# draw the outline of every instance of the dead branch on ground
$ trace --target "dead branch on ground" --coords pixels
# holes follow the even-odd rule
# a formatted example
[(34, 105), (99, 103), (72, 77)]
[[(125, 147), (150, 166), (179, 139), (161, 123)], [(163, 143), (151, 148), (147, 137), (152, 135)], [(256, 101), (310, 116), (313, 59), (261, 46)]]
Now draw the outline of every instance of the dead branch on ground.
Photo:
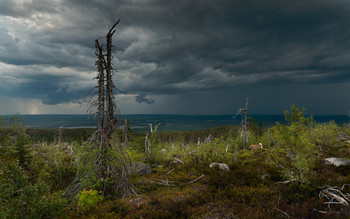
[(333, 186), (328, 186), (322, 187), (323, 189), (324, 190), (320, 191), (319, 196), (320, 198), (324, 198), (326, 200), (325, 204), (327, 204), (329, 209), (331, 209), (331, 205), (340, 205), (349, 206), (350, 204), (350, 194), (348, 193), (345, 194), (341, 191), (344, 190), (345, 186), (350, 186), (349, 184), (345, 184), (340, 188), (336, 186), (332, 187)]

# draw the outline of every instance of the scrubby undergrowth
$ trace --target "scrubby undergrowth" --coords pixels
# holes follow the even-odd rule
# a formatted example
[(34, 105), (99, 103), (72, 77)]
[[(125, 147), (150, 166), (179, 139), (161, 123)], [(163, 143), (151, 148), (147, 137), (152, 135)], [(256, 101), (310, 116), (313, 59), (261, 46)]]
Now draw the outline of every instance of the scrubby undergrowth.
[[(79, 160), (85, 151), (88, 131), (80, 130), (77, 134), (62, 140), (59, 146), (58, 141), (38, 140), (38, 132), (28, 132), (18, 118), (2, 118), (0, 130), (0, 218), (76, 218), (216, 218), (282, 218), (286, 217), (299, 218), (339, 218), (350, 217), (350, 207), (343, 204), (325, 204), (331, 200), (321, 195), (327, 187), (338, 188), (346, 198), (350, 191), (350, 166), (333, 166), (325, 163), (324, 159), (328, 157), (350, 158), (350, 130), (347, 126), (339, 127), (334, 122), (318, 123), (306, 116), (304, 111), (292, 106), (291, 112), (285, 112), (285, 116), (289, 124), (284, 125), (278, 124), (268, 129), (256, 128), (251, 122), (249, 132), (249, 144), (263, 143), (263, 149), (243, 150), (243, 141), (239, 127), (220, 127), (208, 130), (180, 133), (150, 133), (145, 143), (145, 134), (131, 135), (127, 136), (120, 132), (117, 139), (122, 142), (128, 139), (127, 148), (130, 159), (135, 163), (145, 163), (153, 172), (141, 175), (134, 170), (130, 180), (140, 195), (129, 197), (121, 197), (109, 194), (103, 194), (87, 182), (83, 191), (78, 194), (74, 200), (69, 200), (65, 194), (65, 190), (74, 179), (79, 168)], [(227, 163), (231, 171), (209, 168), (211, 162)], [(63, 130), (67, 133), (73, 130)]]

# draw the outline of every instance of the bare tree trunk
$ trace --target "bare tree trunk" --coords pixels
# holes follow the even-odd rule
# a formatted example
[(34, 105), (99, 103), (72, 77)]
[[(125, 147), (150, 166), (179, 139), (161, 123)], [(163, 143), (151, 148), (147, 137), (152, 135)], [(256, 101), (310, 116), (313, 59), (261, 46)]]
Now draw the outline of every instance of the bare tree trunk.
[(236, 143), (235, 147), (235, 151), (234, 158), (235, 164), (237, 161), (237, 152), (238, 146)]
[(237, 116), (237, 115), (241, 114), (241, 116), (242, 122), (241, 120), (242, 128), (242, 132), (244, 144), (244, 150), (245, 152), (248, 141), (247, 123), (247, 118), (248, 102), (248, 96), (247, 94), (246, 104), (245, 108), (240, 108), (237, 113), (233, 118), (236, 118)]
[(114, 111), (116, 107), (113, 96), (113, 90), (115, 87), (112, 78), (113, 67), (112, 66), (112, 37), (115, 32), (114, 27), (115, 29), (116, 25), (121, 21), (119, 19), (110, 29), (106, 36), (107, 46), (107, 50), (106, 77), (106, 93), (107, 91), (106, 100), (106, 106), (107, 110), (106, 114), (107, 124), (108, 136), (113, 131), (114, 127), (115, 120), (114, 117)]
[(60, 126), (58, 130), (58, 146), (59, 152), (61, 152), (62, 138), (62, 128), (64, 127)]
[(107, 57), (106, 76), (106, 107), (107, 111), (106, 112), (107, 126), (107, 130), (111, 131), (113, 128), (113, 116), (114, 112), (113, 105), (113, 98), (112, 75), (111, 56), (111, 47), (112, 37), (109, 35), (107, 35)]
[[(128, 169), (130, 162), (127, 152), (117, 136), (112, 146), (111, 143), (112, 134), (116, 130), (118, 123), (118, 119), (115, 115), (119, 116), (119, 111), (115, 101), (113, 91), (118, 90), (113, 81), (112, 54), (112, 37), (115, 32), (114, 28), (119, 23), (118, 19), (109, 30), (106, 36), (106, 47), (104, 50), (97, 40), (95, 40), (96, 53), (97, 59), (96, 63), (98, 70), (98, 85), (91, 90), (98, 88), (98, 97), (96, 101), (93, 95), (89, 101), (89, 111), (97, 107), (98, 119), (98, 129), (90, 138), (91, 147), (89, 148), (90, 153), (82, 157), (81, 166), (81, 170), (78, 169), (76, 177), (71, 185), (66, 189), (66, 193), (75, 196), (83, 189), (83, 183), (85, 178), (93, 181), (97, 179), (103, 183), (103, 194), (106, 192), (121, 192), (125, 195), (132, 195), (136, 193), (129, 181), (129, 171)], [(96, 148), (97, 142), (100, 147)], [(112, 185), (107, 183), (113, 182)]]
[(98, 40), (95, 40), (96, 54), (98, 58), (96, 62), (98, 70), (98, 77), (97, 75), (98, 83), (98, 129), (100, 140), (100, 148), (105, 142), (105, 138), (103, 134), (104, 126), (104, 121), (105, 117), (104, 113), (105, 109), (105, 86), (104, 88), (105, 80), (105, 75), (104, 71), (106, 64), (103, 54), (103, 50), (101, 45), (100, 47)]
[(244, 152), (246, 149), (248, 141), (247, 128), (247, 118), (248, 102), (248, 95), (246, 101), (246, 106), (243, 110), (244, 118), (243, 130), (244, 136)]
[(124, 128), (125, 142), (127, 146), (129, 142), (129, 133), (130, 135), (129, 128), (129, 123), (127, 119), (125, 119), (124, 124)]

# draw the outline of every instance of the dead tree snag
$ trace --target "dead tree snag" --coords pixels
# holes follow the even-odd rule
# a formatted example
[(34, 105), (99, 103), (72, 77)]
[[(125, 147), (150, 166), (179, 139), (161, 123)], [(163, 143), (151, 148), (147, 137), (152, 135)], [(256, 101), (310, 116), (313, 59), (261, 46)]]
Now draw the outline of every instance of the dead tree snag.
[(237, 113), (234, 117), (234, 118), (237, 117), (238, 114), (241, 114), (242, 120), (241, 125), (242, 123), (242, 134), (244, 142), (244, 151), (245, 151), (247, 146), (248, 140), (247, 122), (247, 118), (248, 102), (248, 95), (246, 99), (246, 104), (245, 108), (240, 108)]
[[(96, 130), (89, 140), (89, 144), (86, 148), (86, 152), (81, 156), (77, 175), (72, 184), (66, 189), (66, 193), (72, 196), (76, 196), (82, 189), (95, 189), (102, 190), (103, 194), (113, 192), (129, 196), (136, 193), (129, 181), (129, 173), (130, 159), (125, 149), (125, 145), (121, 142), (119, 137), (116, 131), (119, 125), (120, 113), (114, 98), (114, 94), (119, 90), (113, 82), (112, 51), (112, 38), (116, 27), (121, 20), (117, 20), (110, 28), (106, 36), (95, 40), (96, 53), (97, 59), (96, 63), (98, 73), (96, 78), (99, 83), (85, 96), (84, 101), (91, 91), (97, 88), (97, 92), (91, 96), (88, 102), (89, 106), (88, 110), (90, 114), (97, 108), (97, 112), (93, 113), (98, 115), (98, 126)], [(99, 40), (106, 38), (106, 44), (100, 44)], [(96, 98), (96, 93), (99, 96)]]

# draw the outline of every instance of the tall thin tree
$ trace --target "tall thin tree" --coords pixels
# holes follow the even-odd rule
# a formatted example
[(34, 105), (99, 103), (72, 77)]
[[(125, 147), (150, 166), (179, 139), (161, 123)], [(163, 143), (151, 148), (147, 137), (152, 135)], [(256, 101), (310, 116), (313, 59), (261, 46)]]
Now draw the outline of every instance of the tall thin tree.
[(105, 74), (104, 70), (106, 67), (106, 62), (103, 55), (103, 50), (101, 45), (100, 47), (99, 41), (96, 39), (95, 41), (96, 53), (95, 53), (98, 59), (97, 59), (96, 63), (98, 71), (98, 76), (95, 78), (98, 79), (98, 129), (100, 140), (100, 145), (101, 147), (104, 143), (104, 138), (103, 133), (104, 127), (105, 113), (104, 115), (105, 107), (105, 78)]
[(240, 108), (237, 113), (234, 117), (234, 118), (237, 117), (238, 114), (241, 114), (242, 120), (241, 122), (242, 126), (242, 132), (244, 144), (244, 151), (245, 151), (247, 146), (248, 140), (247, 122), (247, 118), (248, 102), (248, 95), (247, 95), (245, 108)]
[[(96, 79), (98, 79), (98, 84), (95, 88), (99, 89), (96, 93), (92, 95), (88, 102), (89, 106), (88, 110), (90, 113), (97, 107), (98, 121), (98, 126), (96, 130), (89, 140), (91, 147), (87, 149), (86, 157), (82, 156), (80, 166), (78, 170), (77, 176), (71, 185), (67, 188), (66, 192), (74, 196), (80, 192), (86, 186), (102, 186), (103, 194), (106, 192), (118, 192), (129, 196), (136, 193), (129, 181), (129, 172), (130, 160), (126, 151), (115, 132), (118, 128), (120, 113), (114, 98), (114, 92), (119, 90), (113, 82), (112, 51), (112, 36), (116, 32), (115, 27), (119, 24), (120, 20), (118, 20), (110, 27), (108, 32), (104, 38), (106, 38), (106, 49), (99, 42), (100, 38), (95, 40), (96, 53), (97, 59), (96, 63), (98, 72)], [(94, 99), (97, 92), (98, 98)], [(91, 90), (84, 99), (90, 94)], [(86, 184), (87, 181), (91, 184)]]

